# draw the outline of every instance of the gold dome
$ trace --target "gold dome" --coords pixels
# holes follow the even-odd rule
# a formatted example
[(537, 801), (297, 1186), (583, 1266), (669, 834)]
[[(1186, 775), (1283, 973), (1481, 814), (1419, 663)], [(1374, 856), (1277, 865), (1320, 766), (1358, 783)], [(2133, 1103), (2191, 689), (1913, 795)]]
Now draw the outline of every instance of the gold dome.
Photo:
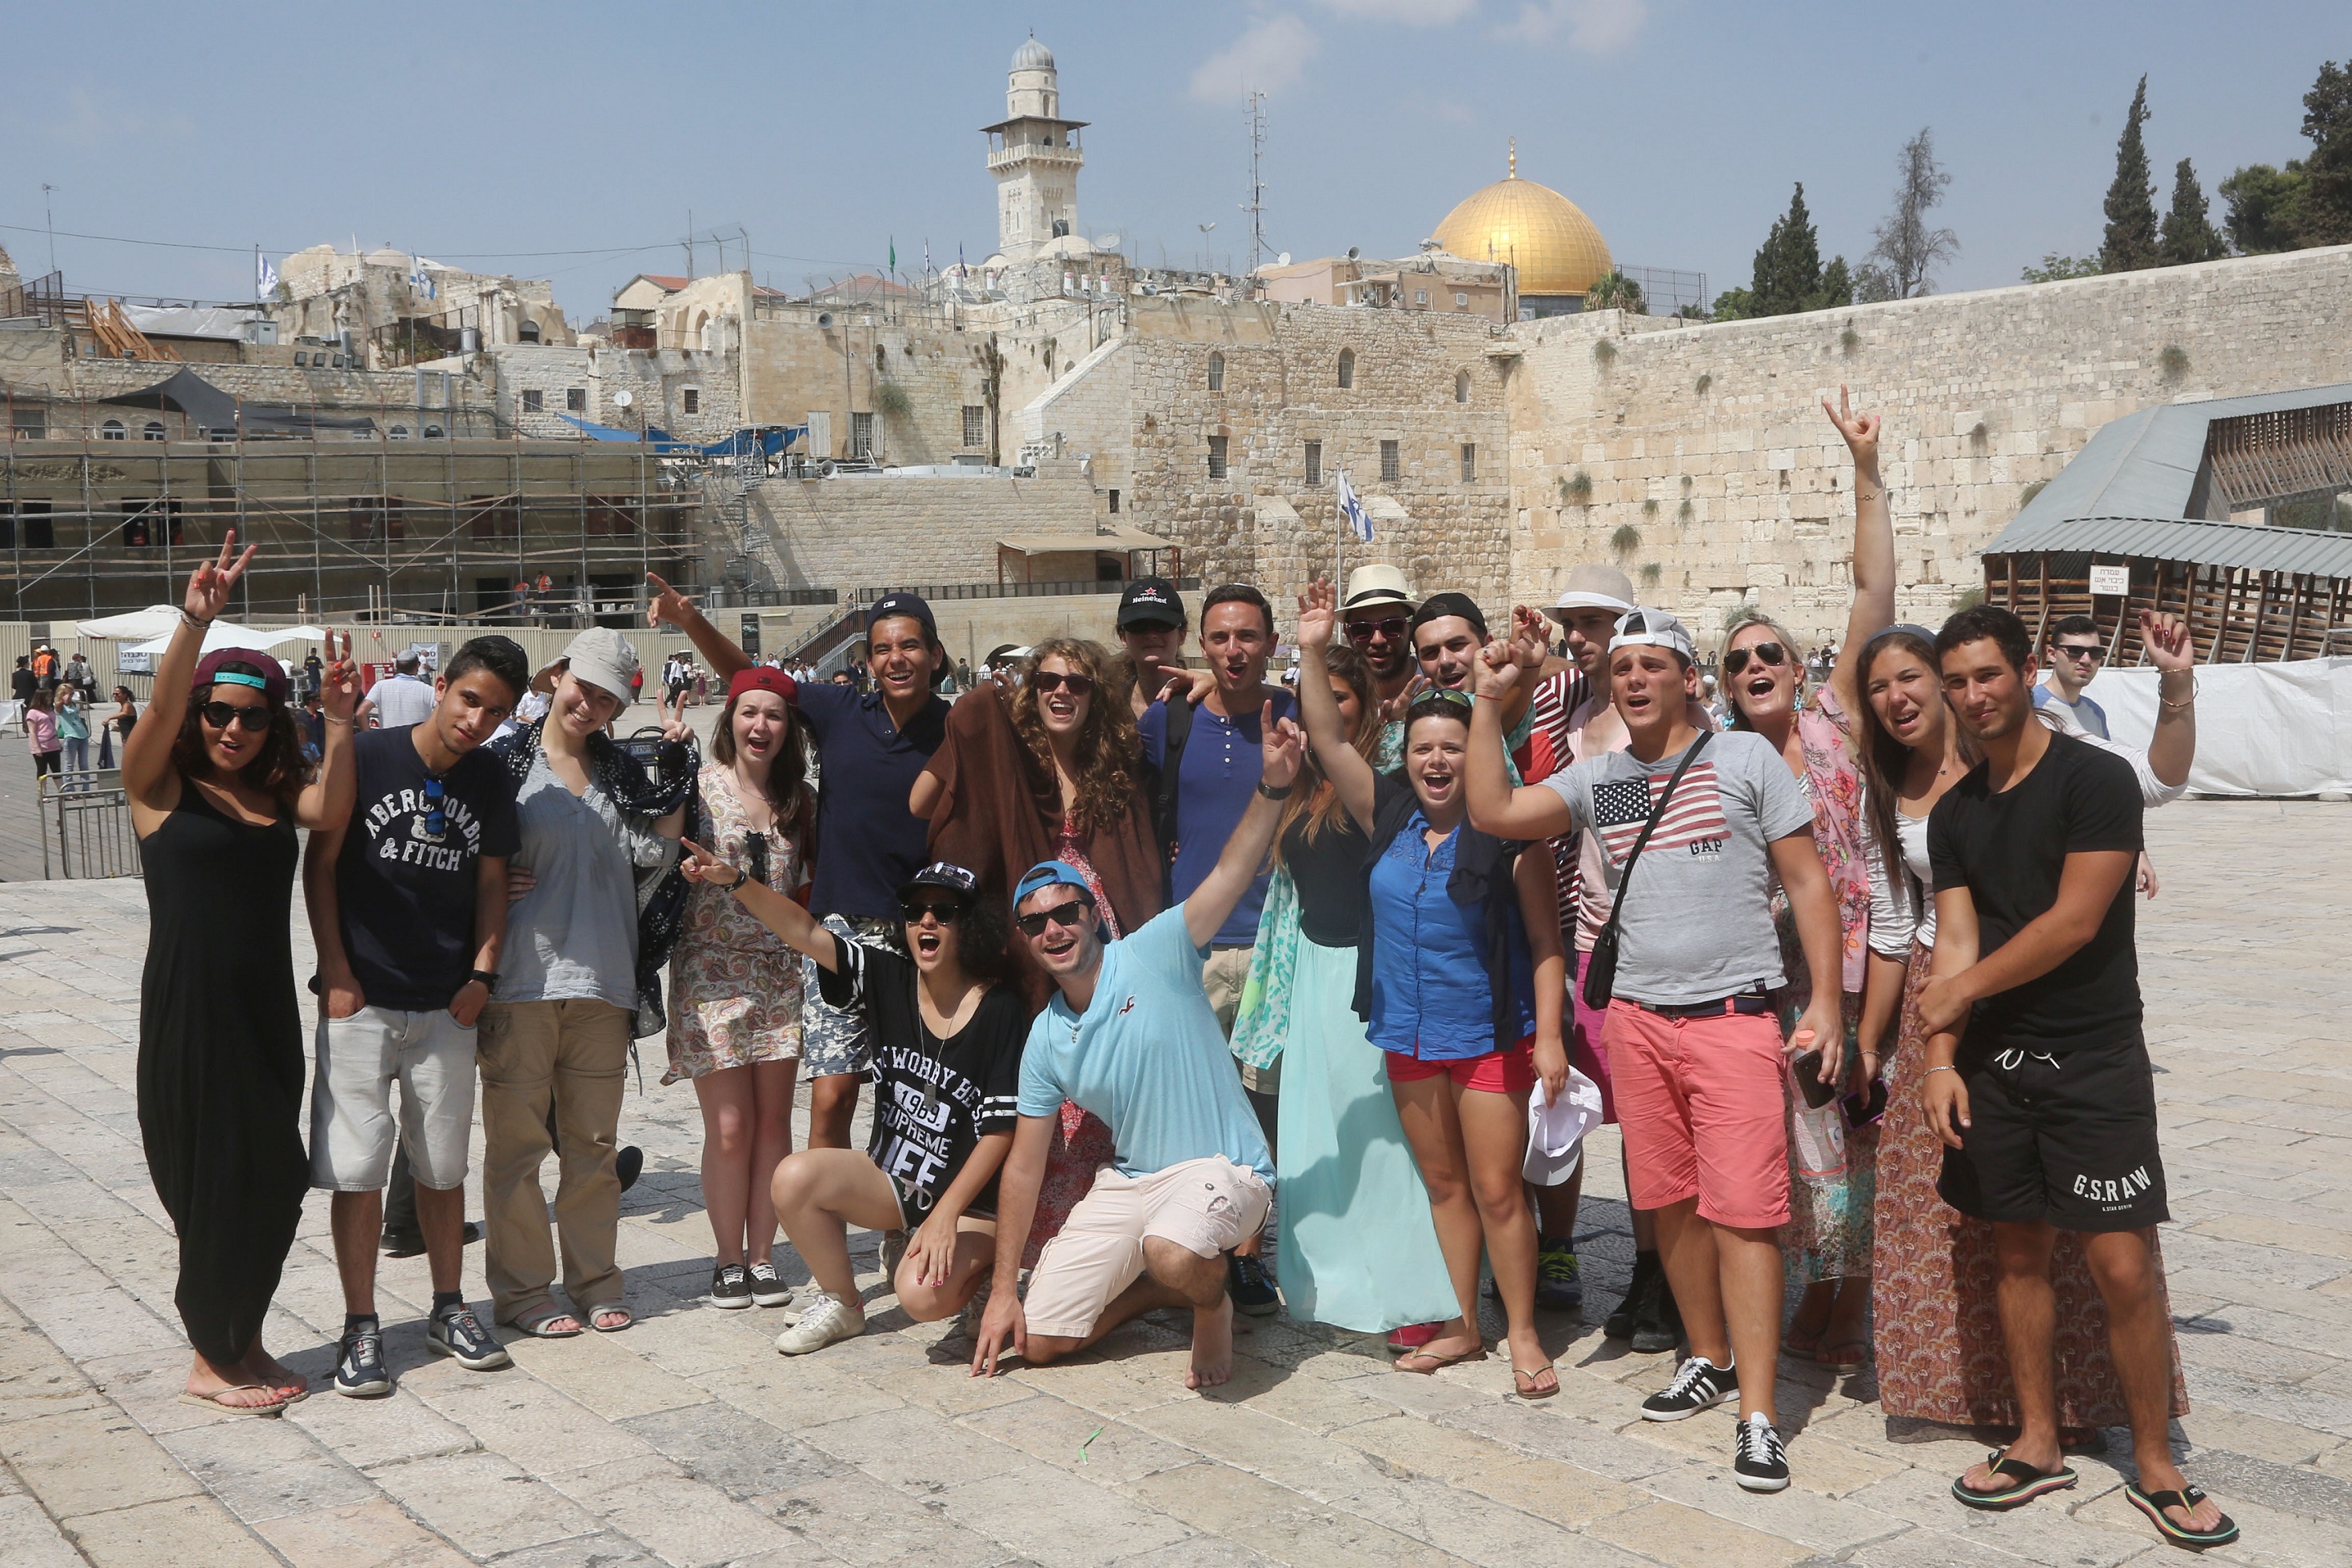
[(1517, 177), (1514, 144), (1507, 177), (1465, 198), (1441, 223), (1433, 236), (1447, 253), (1467, 260), (1511, 261), (1517, 268), (1517, 291), (1523, 297), (1581, 296), (1613, 266), (1607, 245), (1595, 225), (1572, 202), (1545, 185)]

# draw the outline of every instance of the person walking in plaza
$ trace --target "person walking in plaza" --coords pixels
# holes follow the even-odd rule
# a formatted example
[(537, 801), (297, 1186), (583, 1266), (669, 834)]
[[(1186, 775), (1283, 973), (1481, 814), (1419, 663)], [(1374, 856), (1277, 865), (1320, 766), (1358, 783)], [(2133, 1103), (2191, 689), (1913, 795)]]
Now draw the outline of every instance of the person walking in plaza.
[(97, 694), (97, 677), (84, 653), (77, 647), (61, 672), (60, 685), (76, 689), (85, 706), (95, 701)]
[(477, 1024), (495, 988), (508, 916), (508, 860), (518, 849), (513, 779), (496, 758), (480, 751), (531, 680), (528, 656), (510, 638), (486, 635), (463, 643), (436, 683), (436, 707), (420, 725), (365, 731), (353, 738), (355, 807), (346, 826), (313, 832), (307, 852), (303, 888), (317, 955), (320, 1010), (310, 1108), (310, 1184), (331, 1192), (332, 1238), (346, 1312), (331, 1386), (354, 1398), (391, 1393), (375, 1291), (377, 1256), (396, 1134), (407, 1157), (434, 1293), (424, 1336), (428, 1349), (472, 1371), (506, 1367), (510, 1358), (468, 1307), (461, 1289), (465, 1182), (475, 1101)]
[[(1944, 698), (1931, 631), (1898, 624), (1868, 638), (1856, 666), (1864, 702), (1855, 712), (1858, 757), (1865, 773), (1864, 849), (1873, 880), (1870, 972), (1856, 1043), (1881, 1061), (1886, 1090), (1876, 1158), (1872, 1314), (1875, 1383), (1888, 1416), (1961, 1426), (2018, 1426), (2016, 1393), (2001, 1355), (1993, 1227), (1955, 1213), (1937, 1192), (1944, 1145), (1917, 1109), (1927, 1039), (1916, 1010), (1936, 939), (1933, 875), (1927, 851), (1927, 822), (1934, 805), (1979, 758)], [(2049, 1270), (2060, 1333), (2054, 1383), (2063, 1446), (2078, 1446), (2130, 1419), (2105, 1336), (2105, 1310), (2077, 1234), (2059, 1233)], [(2144, 808), (2161, 806), (2181, 792), (2194, 755), (2193, 649), (2178, 616), (2143, 614), (2140, 636), (2160, 674), (2158, 725), (2147, 752), (2083, 737), (2084, 744), (2119, 756), (2135, 770)], [(2170, 1407), (2176, 1416), (2189, 1409), (2176, 1354)]]
[(376, 683), (368, 691), (360, 709), (359, 721), (362, 727), (406, 727), (425, 721), (435, 706), (434, 686), (421, 676), (421, 656), (412, 651), (397, 655), (393, 675)]
[(2009, 611), (1982, 605), (1948, 619), (1935, 641), (1946, 701), (1985, 758), (1948, 790), (1930, 814), (1927, 834), (1937, 925), (1930, 977), (1916, 1004), (1927, 1037), (1919, 1111), (1945, 1146), (1938, 1192), (1955, 1209), (1994, 1227), (2001, 1327), (2021, 1416), (2017, 1438), (1954, 1481), (1953, 1496), (1972, 1508), (2006, 1510), (2076, 1481), (2061, 1455), (2051, 1257), (2060, 1231), (2078, 1234), (2106, 1312), (2106, 1334), (2129, 1417), (2137, 1474), (2125, 1494), (2170, 1543), (2201, 1549), (2237, 1540), (2238, 1527), (2178, 1469), (2168, 1426), (2176, 1349), (2153, 1228), (2169, 1219), (2151, 1067), (2144, 1040), (2130, 877), (2143, 841), (2141, 792), (2125, 763), (2032, 721), (2034, 663), (2028, 629)]
[(973, 871), (943, 862), (924, 867), (900, 891), (908, 956), (838, 936), (790, 899), (690, 844), (688, 875), (741, 907), (814, 962), (836, 1005), (865, 1011), (874, 1038), (875, 1108), (871, 1137), (865, 1152), (811, 1148), (786, 1157), (773, 1172), (772, 1203), (819, 1291), (775, 1343), (783, 1354), (803, 1354), (861, 1333), (866, 1323), (845, 1239), (849, 1225), (909, 1237), (905, 1253), (885, 1270), (899, 1305), (916, 1322), (934, 1322), (961, 1311), (990, 1275), (998, 1244), (999, 1172), (1013, 1141), (1022, 1052), (1031, 1013), (1011, 985), (1003, 901), (983, 897)]
[(261, 1329), (294, 1238), (310, 1177), (300, 1124), (304, 1067), (289, 920), (298, 858), (297, 830), (332, 831), (348, 820), (353, 797), (352, 728), (357, 681), (346, 658), (334, 659), (326, 675), (330, 743), (314, 776), (301, 764), (282, 666), (267, 652), (226, 647), (198, 656), (205, 630), (228, 606), (257, 548), (237, 552), (235, 531), (190, 576), (178, 624), (157, 666), (149, 713), (126, 745), (122, 781), (139, 841), (151, 920), (141, 997), (136, 1105), (149, 1174), (179, 1236), (179, 1274), (173, 1298), (195, 1354), (182, 1397), (226, 1411), (267, 1415), (308, 1394), (308, 1379), (280, 1364), (262, 1345)]
[(1421, 684), (1409, 628), (1416, 606), (1403, 570), (1392, 565), (1375, 562), (1349, 572), (1339, 608), (1347, 644), (1363, 655), (1372, 670), (1381, 727), (1372, 763), (1381, 772), (1393, 772), (1402, 766), (1403, 713)]
[(63, 749), (55, 707), (56, 695), (53, 689), (36, 690), (26, 704), (24, 714), (27, 747), (34, 763), (37, 789), (40, 788), (40, 780), (61, 771)]
[[(1869, 635), (1895, 619), (1895, 565), (1890, 507), (1878, 464), (1880, 419), (1853, 412), (1843, 387), (1837, 406), (1822, 403), (1853, 456), (1856, 521), (1846, 652), (1826, 665), (1830, 675), (1807, 695), (1792, 633), (1759, 612), (1747, 612), (1726, 633), (1720, 661), (1728, 730), (1757, 734), (1780, 754), (1812, 810), (1815, 848), (1831, 883), (1840, 922), (1840, 1006), (1849, 1080), (1838, 1085), (1870, 1100), (1879, 1064), (1876, 1056), (1854, 1051), (1866, 974), (1871, 885), (1862, 839), (1864, 781), (1853, 737), (1856, 657)], [(1787, 1352), (1843, 1372), (1858, 1371), (1869, 1356), (1864, 1319), (1870, 1294), (1872, 1208), (1878, 1127), (1865, 1117), (1844, 1128), (1844, 1169), (1792, 1170), (1790, 1222), (1781, 1242), (1790, 1281), (1802, 1292), (1783, 1342)], [(1784, 1033), (1794, 1029), (1812, 1001), (1794, 914), (1783, 891), (1776, 891), (1773, 906), (1785, 978), (1775, 998)], [(1801, 1088), (1790, 1100), (1792, 1117), (1807, 1106)], [(1791, 1137), (1792, 1160), (1804, 1141)]]
[[(1459, 1320), (1462, 1309), (1438, 1234), (1430, 1194), (1405, 1134), (1383, 1053), (1354, 1008), (1370, 888), (1370, 841), (1329, 773), (1310, 756), (1278, 820), (1274, 850), (1275, 879), (1261, 923), (1232, 1044), (1244, 1061), (1279, 1055), (1287, 1087), (1279, 1103), (1277, 1260), (1293, 1317), (1388, 1335), (1391, 1349), (1417, 1352)], [(1312, 729), (1328, 722), (1365, 768), (1371, 768), (1384, 729), (1373, 664), (1352, 646), (1336, 646), (1328, 586), (1318, 584), (1300, 601), (1301, 704)]]
[[(1610, 996), (1605, 1032), (1633, 1204), (1655, 1211), (1661, 1250), (1691, 1351), (1667, 1387), (1643, 1403), (1645, 1419), (1675, 1421), (1736, 1397), (1735, 1479), (1747, 1490), (1780, 1491), (1790, 1480), (1773, 1405), (1783, 1290), (1778, 1233), (1790, 1216), (1784, 1056), (1818, 1047), (1820, 1082), (1835, 1082), (1843, 1051), (1838, 912), (1811, 837), (1811, 813), (1784, 759), (1757, 735), (1703, 733), (1688, 720), (1694, 651), (1687, 629), (1667, 612), (1642, 607), (1622, 617), (1609, 650), (1612, 695), (1632, 740), (1628, 749), (1589, 758), (1532, 787), (1508, 788), (1498, 710), (1489, 704), (1526, 674), (1515, 658), (1486, 660), (1466, 762), (1470, 822), (1486, 832), (1534, 841), (1578, 829), (1598, 841), (1615, 900), (1586, 977), (1589, 1001)], [(1811, 1004), (1785, 1044), (1773, 994), (1785, 981), (1770, 899), (1776, 875), (1792, 907), (1813, 988)]]
[(1034, 1366), (1093, 1344), (1128, 1319), (1163, 1307), (1190, 1307), (1193, 1320), (1187, 1387), (1214, 1386), (1231, 1377), (1234, 1303), (1229, 1290), (1231, 1251), (1257, 1237), (1266, 1219), (1275, 1166), (1204, 986), (1203, 966), (1211, 942), (1252, 888), (1302, 760), (1303, 737), (1267, 699), (1259, 709), (1260, 769), (1252, 799), (1216, 862), (1196, 883), (1192, 895), (1119, 941), (1105, 943), (1095, 894), (1078, 869), (1055, 861), (1035, 866), (1013, 890), (1016, 922), (1035, 959), (1055, 980), (1058, 993), (1034, 1022), (1023, 1051), (1014, 1140), (1000, 1181), (999, 1227), (1006, 1236), (1027, 1233), (1061, 1103), (1071, 1100), (1108, 1123), (1118, 1152), (1032, 1270), (1025, 1302), (1018, 1291), (1018, 1249), (998, 1249), (990, 1301), (975, 1336), (973, 1375), (994, 1375), (1007, 1344)]
[(126, 749), (129, 738), (137, 719), (139, 711), (133, 695), (128, 686), (118, 685), (112, 689), (111, 699), (116, 706), (112, 714), (106, 716), (100, 737), (100, 754), (99, 765), (101, 769), (113, 768), (115, 764), (112, 742), (118, 736)]
[[(649, 787), (644, 770), (604, 733), (626, 706), (636, 652), (616, 631), (596, 627), (575, 635), (562, 656), (547, 716), (491, 747), (515, 780), (520, 847), (512, 861), (525, 889), (509, 907), (497, 991), (478, 1027), (485, 1149), (486, 1265), (496, 1321), (541, 1338), (616, 1332), (633, 1323), (615, 1253), (620, 1191), (616, 1134), (635, 1011), (641, 1004), (638, 869), (668, 865), (684, 828), (696, 762), (692, 732), (681, 718), (665, 712), (665, 737), (684, 751), (683, 779)], [(553, 1146), (562, 1170), (554, 1209), (570, 1312), (551, 1298), (557, 1261), (539, 1171)]]
[(31, 698), (38, 688), (38, 679), (30, 667), (30, 655), (18, 655), (12, 674), (12, 698), (17, 703), (28, 706)]
[[(777, 1219), (768, 1197), (772, 1174), (792, 1150), (791, 1112), (802, 1047), (802, 973), (799, 955), (714, 881), (698, 881), (688, 896), (681, 932), (671, 956), (667, 1083), (691, 1080), (703, 1119), (701, 1186), (717, 1250), (709, 1302), (721, 1309), (785, 1305), (792, 1296), (772, 1260)], [(714, 860), (786, 899), (806, 887), (816, 795), (806, 777), (803, 737), (793, 709), (797, 684), (778, 670), (758, 664), (734, 674), (698, 780), (704, 827)]]
[(86, 773), (89, 766), (89, 740), (91, 723), (89, 707), (83, 690), (77, 683), (64, 682), (58, 687), (55, 718), (57, 735), (62, 748), (62, 768), (67, 772)]

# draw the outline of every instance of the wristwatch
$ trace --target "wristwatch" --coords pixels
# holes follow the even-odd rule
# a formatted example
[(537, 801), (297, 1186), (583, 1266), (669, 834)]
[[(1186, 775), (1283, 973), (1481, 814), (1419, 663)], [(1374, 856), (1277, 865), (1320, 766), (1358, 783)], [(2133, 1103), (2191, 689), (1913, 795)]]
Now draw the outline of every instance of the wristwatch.
[(478, 968), (468, 971), (467, 983), (480, 982), (488, 991), (494, 994), (497, 988), (499, 977), (496, 972)]

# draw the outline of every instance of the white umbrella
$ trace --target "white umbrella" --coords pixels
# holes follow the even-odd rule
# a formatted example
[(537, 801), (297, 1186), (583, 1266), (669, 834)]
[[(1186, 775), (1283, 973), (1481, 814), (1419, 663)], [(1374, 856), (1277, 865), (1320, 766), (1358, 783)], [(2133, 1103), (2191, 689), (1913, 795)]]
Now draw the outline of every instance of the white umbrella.
[[(263, 630), (248, 628), (217, 621), (205, 632), (200, 653), (208, 653), (222, 647), (268, 648), (288, 642), (323, 642), (327, 634), (321, 628), (307, 625)], [(172, 637), (166, 635), (131, 646), (122, 652), (158, 657), (168, 649)]]
[(75, 630), (82, 637), (101, 640), (145, 641), (160, 637), (168, 638), (183, 613), (177, 606), (155, 605), (141, 611), (77, 622)]

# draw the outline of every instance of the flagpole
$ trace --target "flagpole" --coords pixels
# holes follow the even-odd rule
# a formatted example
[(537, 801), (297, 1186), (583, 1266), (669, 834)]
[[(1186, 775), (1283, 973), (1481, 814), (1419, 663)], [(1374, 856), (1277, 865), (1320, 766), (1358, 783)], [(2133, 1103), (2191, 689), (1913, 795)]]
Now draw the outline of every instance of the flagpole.
[[(1335, 569), (1333, 581), (1336, 592), (1344, 592), (1344, 542), (1349, 531), (1349, 524), (1343, 511), (1337, 506), (1335, 497), (1335, 517), (1339, 529), (1335, 543)], [(1339, 470), (1340, 478), (1345, 484), (1345, 470)]]

